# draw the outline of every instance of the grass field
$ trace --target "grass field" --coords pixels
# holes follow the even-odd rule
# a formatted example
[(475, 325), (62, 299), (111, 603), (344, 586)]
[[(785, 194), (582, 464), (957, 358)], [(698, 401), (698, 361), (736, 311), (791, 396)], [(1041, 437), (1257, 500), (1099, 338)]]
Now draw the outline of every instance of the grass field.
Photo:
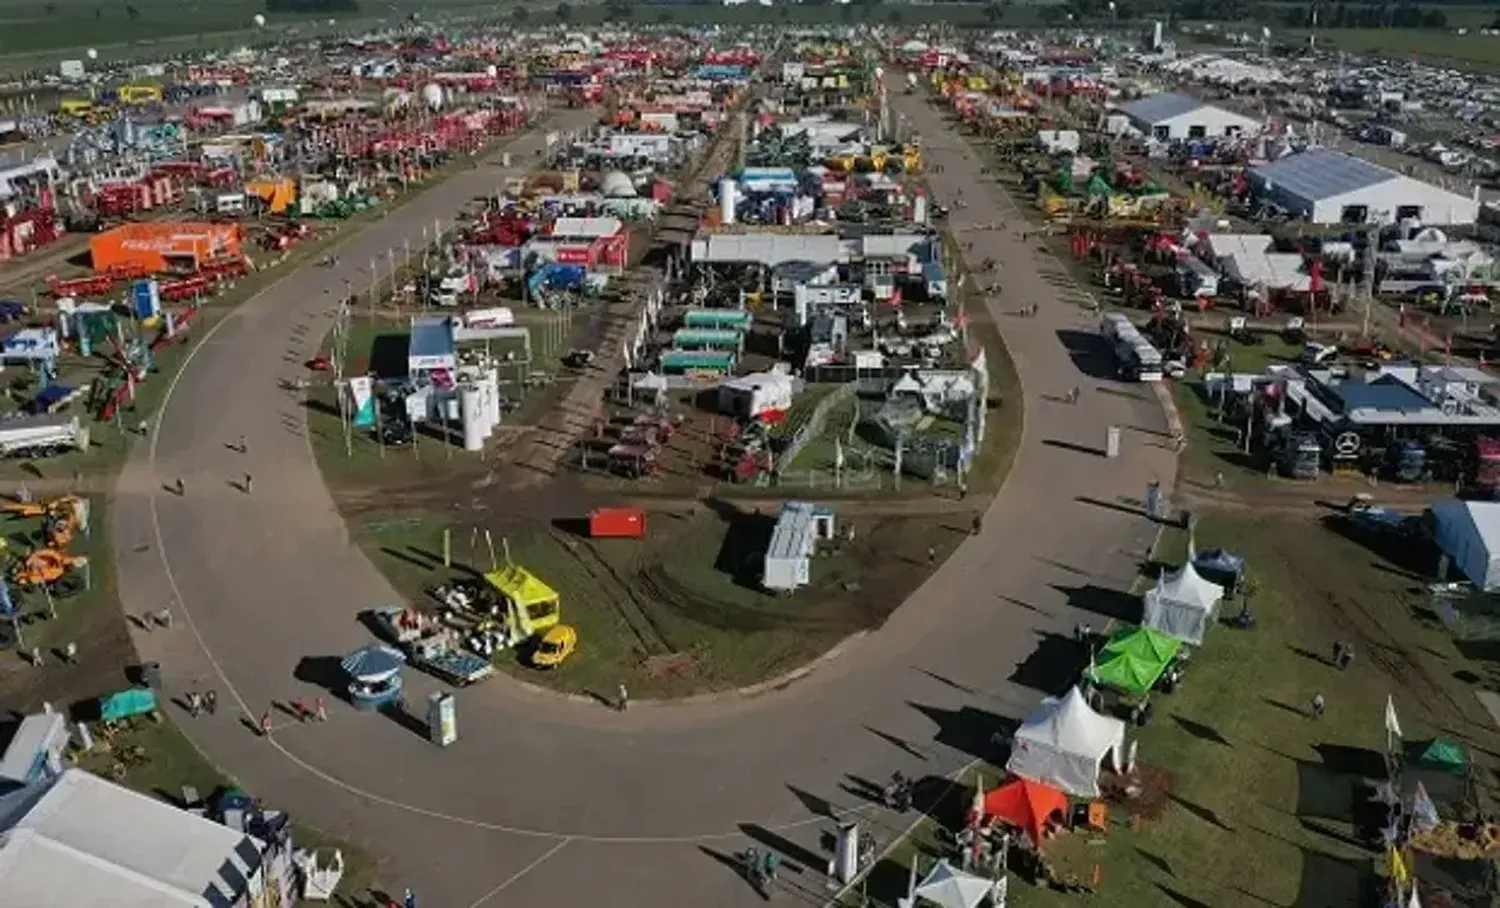
[[(1079, 898), (1012, 882), (1011, 904), (1024, 908), (1185, 906), (1362, 905), (1375, 874), (1376, 854), (1366, 844), (1360, 778), (1378, 771), (1385, 697), (1392, 694), (1409, 742), (1439, 734), (1462, 738), (1480, 765), (1481, 804), (1491, 802), (1494, 728), (1461, 679), (1494, 676), (1494, 665), (1471, 663), (1410, 592), (1407, 566), (1383, 563), (1375, 570), (1369, 550), (1326, 529), (1317, 517), (1261, 516), (1209, 510), (1201, 515), (1197, 541), (1203, 547), (1222, 545), (1247, 556), (1257, 585), (1254, 631), (1216, 627), (1193, 657), (1185, 685), (1172, 695), (1156, 695), (1157, 716), (1137, 734), (1141, 764), (1170, 774), (1170, 796), (1164, 813), (1135, 828), (1125, 811), (1113, 809), (1107, 835), (1098, 841), (1065, 834), (1048, 847), (1060, 869), (1088, 881), (1098, 865), (1103, 881), (1097, 894)], [(944, 849), (934, 820), (923, 823), (871, 876), (868, 893), (882, 906), (904, 894), (911, 853), (924, 853), (926, 868)], [(1347, 672), (1330, 666), (1326, 656), (1334, 640), (1354, 640), (1359, 657)], [(1186, 543), (1180, 531), (1165, 538), (1157, 558), (1179, 563)], [(1316, 721), (1305, 710), (1315, 692), (1325, 696), (1329, 710)], [(940, 818), (954, 823), (954, 806), (968, 803), (963, 795), (949, 800)], [(1310, 578), (1325, 565), (1346, 565), (1338, 577)], [(1001, 776), (990, 767), (986, 784), (993, 788)]]
[[(799, 667), (894, 608), (925, 574), (924, 548), (930, 544), (941, 557), (964, 536), (937, 521), (909, 520), (893, 527), (849, 517), (858, 527), (855, 540), (823, 543), (812, 565), (812, 584), (790, 596), (779, 597), (757, 589), (759, 559), (772, 516), (701, 510), (694, 516), (649, 515), (647, 540), (585, 540), (572, 527), (497, 529), (493, 536), (497, 560), (509, 556), (553, 587), (560, 595), (562, 620), (579, 630), (579, 650), (561, 668), (544, 674), (525, 666), (512, 654), (497, 655), (497, 664), (521, 678), (570, 692), (610, 696), (621, 682), (639, 697), (673, 697), (752, 684)], [(432, 602), (426, 592), (441, 581), (490, 570), (490, 557), (484, 537), (463, 526), (453, 530), (453, 570), (442, 567), (443, 520), (405, 513), (386, 520), (371, 519), (355, 526), (355, 539), (409, 602)]]

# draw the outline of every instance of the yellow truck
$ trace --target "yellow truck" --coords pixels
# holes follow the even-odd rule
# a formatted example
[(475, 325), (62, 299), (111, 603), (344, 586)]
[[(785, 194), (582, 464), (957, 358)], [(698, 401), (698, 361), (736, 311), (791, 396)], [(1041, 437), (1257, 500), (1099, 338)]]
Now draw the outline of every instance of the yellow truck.
[(121, 103), (130, 106), (140, 106), (155, 103), (161, 103), (163, 99), (162, 86), (151, 84), (129, 84), (119, 87), (118, 92), (118, 97)]

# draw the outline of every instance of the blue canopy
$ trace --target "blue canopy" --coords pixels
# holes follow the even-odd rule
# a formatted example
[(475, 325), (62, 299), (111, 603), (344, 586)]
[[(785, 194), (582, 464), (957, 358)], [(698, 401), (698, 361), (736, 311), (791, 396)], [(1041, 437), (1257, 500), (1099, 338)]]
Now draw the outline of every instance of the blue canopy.
[(353, 678), (361, 682), (372, 683), (386, 680), (400, 672), (406, 661), (404, 654), (393, 648), (383, 644), (373, 643), (355, 650), (347, 655), (341, 663), (343, 670)]

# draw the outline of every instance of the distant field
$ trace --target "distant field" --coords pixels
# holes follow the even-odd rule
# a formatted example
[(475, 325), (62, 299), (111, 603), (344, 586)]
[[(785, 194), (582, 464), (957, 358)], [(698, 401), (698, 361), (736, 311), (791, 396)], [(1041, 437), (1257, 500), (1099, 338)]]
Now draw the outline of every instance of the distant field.
[[(49, 14), (47, 0), (0, 0), (0, 71), (52, 66), (68, 53), (94, 47), (105, 60), (229, 46), (233, 43), (273, 38), (294, 27), (304, 34), (329, 30), (324, 16), (269, 15), (266, 29), (255, 29), (251, 18), (265, 9), (263, 0), (57, 0)], [(866, 6), (823, 6), (789, 5), (766, 8), (753, 3), (739, 6), (643, 4), (632, 6), (630, 20), (640, 24), (832, 24), (877, 21), (892, 23), (947, 22), (960, 27), (1004, 26), (1019, 27), (1039, 24), (1039, 10), (1054, 0), (1007, 5), (998, 17), (981, 3), (957, 4)], [(556, 2), (495, 3), (484, 0), (365, 0), (359, 13), (335, 15), (338, 31), (406, 19), (413, 11), (435, 19), (454, 14), (511, 18), (519, 5), (526, 8), (526, 22), (535, 25), (561, 22)], [(575, 1), (568, 4), (567, 22), (590, 25), (604, 19), (604, 6)], [(137, 10), (131, 19), (127, 7)]]
[[(1412, 59), (1435, 64), (1439, 63), (1488, 71), (1500, 70), (1500, 36), (1487, 36), (1474, 33), (1459, 35), (1452, 30), (1394, 29), (1340, 29), (1336, 30), (1321, 30), (1316, 34), (1317, 46), (1324, 48), (1336, 48), (1350, 53), (1394, 59)], [(1305, 45), (1307, 34), (1303, 32), (1300, 41)]]
[[(311, 15), (268, 15), (266, 29), (256, 29), (252, 17), (265, 11), (264, 0), (52, 0), (53, 12), (48, 12), (48, 0), (0, 0), (0, 66), (14, 71), (19, 58), (51, 67), (61, 52), (96, 47), (104, 58), (136, 57), (152, 46), (168, 46), (172, 49), (225, 46), (237, 40), (270, 39), (292, 27), (304, 32), (327, 28), (326, 17)], [(395, 23), (415, 12), (429, 13), (498, 11), (496, 5), (479, 0), (384, 0), (363, 3), (359, 12), (333, 15), (341, 27), (374, 23), (382, 19)]]

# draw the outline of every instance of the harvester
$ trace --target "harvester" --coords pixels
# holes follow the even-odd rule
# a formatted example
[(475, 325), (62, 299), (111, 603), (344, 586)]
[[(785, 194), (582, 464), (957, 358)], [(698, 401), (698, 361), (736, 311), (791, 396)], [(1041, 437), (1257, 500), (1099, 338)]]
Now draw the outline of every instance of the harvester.
[(76, 592), (87, 584), (74, 582), (77, 572), (86, 570), (88, 563), (87, 556), (74, 555), (52, 548), (45, 548), (33, 552), (14, 562), (11, 569), (11, 582), (23, 589), (46, 588), (51, 595), (60, 596)]
[(44, 518), (44, 536), (49, 547), (58, 548), (66, 547), (79, 532), (88, 526), (88, 503), (84, 498), (73, 495), (65, 495), (48, 501), (40, 502), (13, 501), (0, 503), (0, 511), (16, 518), (27, 519)]

